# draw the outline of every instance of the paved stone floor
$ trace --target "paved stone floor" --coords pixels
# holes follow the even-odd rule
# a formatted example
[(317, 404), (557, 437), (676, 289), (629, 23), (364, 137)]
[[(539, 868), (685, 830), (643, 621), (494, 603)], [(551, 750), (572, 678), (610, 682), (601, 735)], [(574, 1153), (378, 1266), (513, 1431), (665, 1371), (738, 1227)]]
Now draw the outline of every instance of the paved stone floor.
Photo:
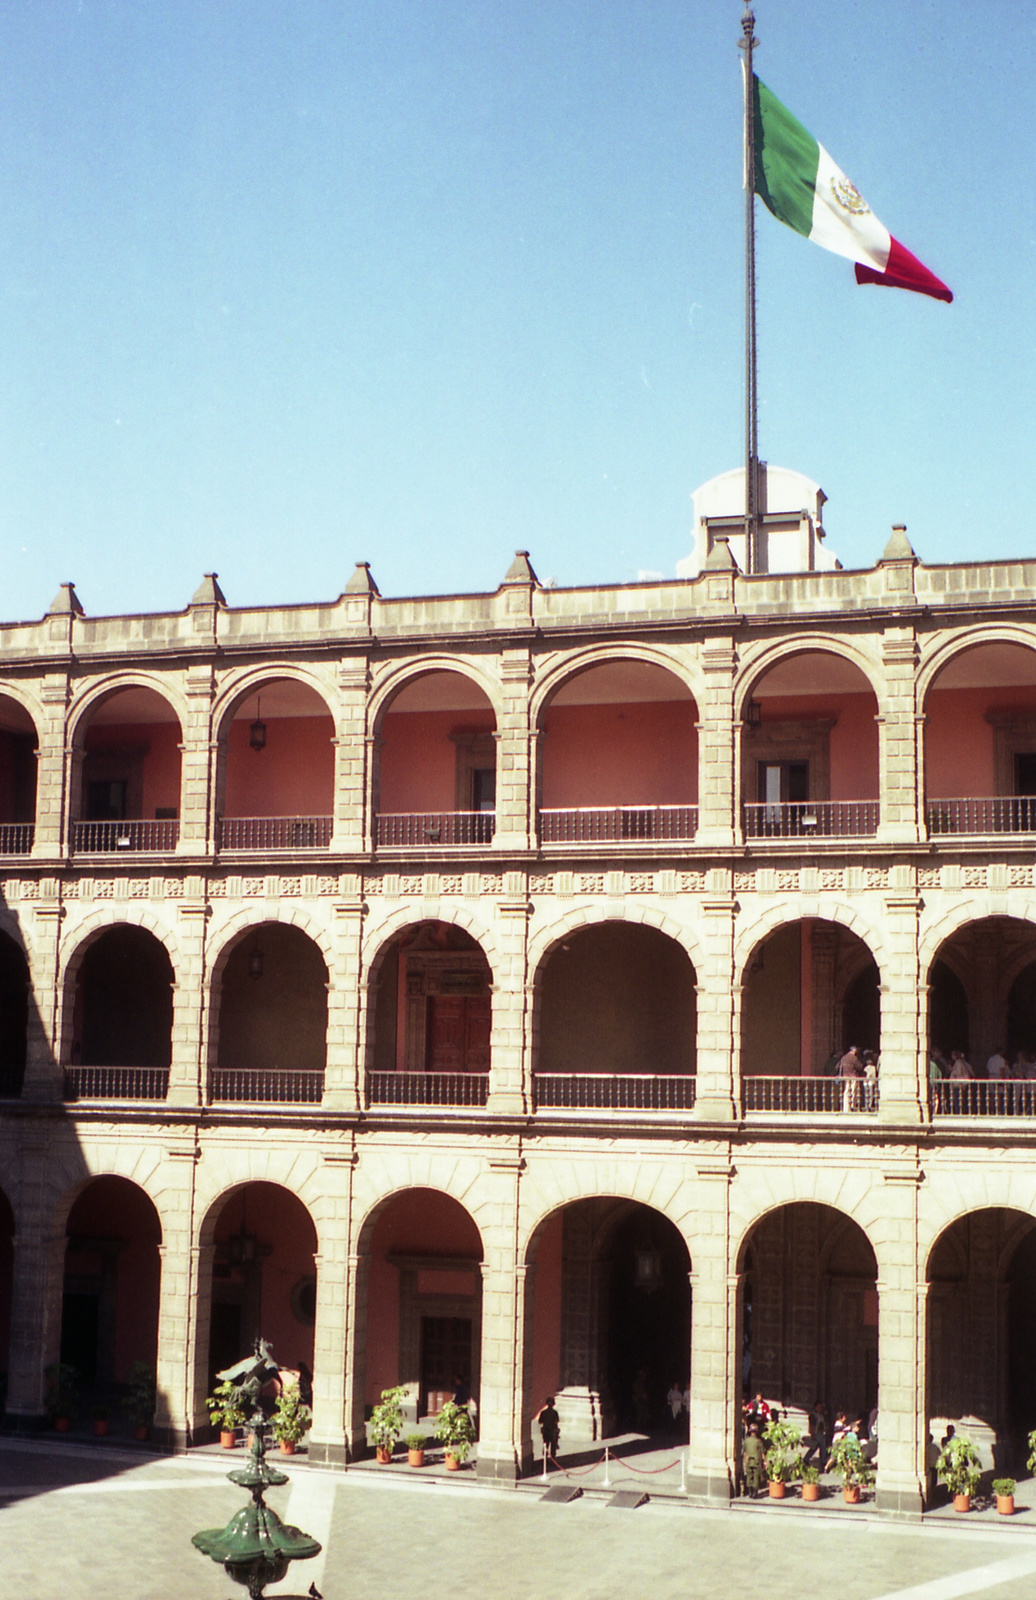
[[(797, 1504), (740, 1506), (732, 1512), (699, 1511), (667, 1495), (633, 1511), (609, 1508), (598, 1490), (568, 1505), (544, 1504), (531, 1483), (518, 1491), (481, 1489), (470, 1474), (409, 1476), (405, 1472), (328, 1474), (302, 1462), (289, 1465), (293, 1482), (268, 1496), (280, 1515), (321, 1539), (326, 1551), (267, 1594), (303, 1597), (314, 1580), (326, 1600), (383, 1600), (389, 1595), (483, 1593), (509, 1600), (641, 1600), (683, 1600), (737, 1593), (779, 1600), (832, 1592), (839, 1600), (952, 1600), (963, 1595), (989, 1595), (991, 1600), (1030, 1600), (1036, 1589), (1036, 1537), (1024, 1518), (1013, 1528), (975, 1517), (891, 1526), (865, 1512), (821, 1515)], [(44, 1441), (0, 1440), (0, 1595), (7, 1600), (237, 1600), (245, 1593), (189, 1545), (192, 1532), (224, 1523), (242, 1503), (242, 1492), (226, 1481), (227, 1458), (202, 1452), (175, 1459)]]

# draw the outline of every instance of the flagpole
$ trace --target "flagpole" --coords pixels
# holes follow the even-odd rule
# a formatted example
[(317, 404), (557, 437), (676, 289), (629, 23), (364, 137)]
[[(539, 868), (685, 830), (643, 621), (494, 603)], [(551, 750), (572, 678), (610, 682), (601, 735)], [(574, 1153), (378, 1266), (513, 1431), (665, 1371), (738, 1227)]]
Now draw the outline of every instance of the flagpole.
[(744, 173), (745, 195), (745, 548), (746, 570), (750, 573), (758, 569), (758, 442), (755, 256), (755, 198), (754, 77), (753, 56), (755, 43), (754, 26), (755, 18), (746, 0), (742, 21), (742, 37), (739, 48), (744, 51)]

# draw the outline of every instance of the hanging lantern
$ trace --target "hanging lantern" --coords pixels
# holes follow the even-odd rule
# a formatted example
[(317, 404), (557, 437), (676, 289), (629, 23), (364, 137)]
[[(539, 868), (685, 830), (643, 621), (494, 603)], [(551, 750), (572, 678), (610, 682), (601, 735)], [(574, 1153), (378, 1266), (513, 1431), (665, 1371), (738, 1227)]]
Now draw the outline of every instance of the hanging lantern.
[(256, 751), (261, 751), (266, 747), (267, 737), (267, 725), (261, 718), (261, 700), (257, 696), (257, 718), (250, 723), (249, 742), (252, 749)]
[(661, 1252), (649, 1245), (643, 1245), (635, 1251), (635, 1264), (634, 1281), (637, 1288), (647, 1293), (651, 1293), (661, 1287), (663, 1274)]
[(248, 960), (247, 969), (249, 977), (254, 980), (258, 980), (263, 976), (264, 966), (264, 957), (262, 951), (257, 944), (250, 953)]

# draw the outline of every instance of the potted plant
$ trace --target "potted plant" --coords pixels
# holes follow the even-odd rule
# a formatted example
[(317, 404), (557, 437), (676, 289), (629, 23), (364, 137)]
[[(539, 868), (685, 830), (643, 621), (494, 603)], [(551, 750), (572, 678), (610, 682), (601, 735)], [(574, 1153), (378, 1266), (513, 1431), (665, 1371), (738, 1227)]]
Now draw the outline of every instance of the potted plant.
[(405, 1438), (408, 1452), (408, 1464), (412, 1467), (423, 1467), (425, 1455), (425, 1436), (421, 1433), (412, 1433)]
[(97, 1405), (93, 1411), (93, 1432), (96, 1437), (106, 1437), (109, 1432), (109, 1421), (112, 1409), (106, 1405)]
[(992, 1488), (996, 1499), (997, 1514), (1009, 1516), (1014, 1514), (1014, 1495), (1017, 1484), (1013, 1478), (1002, 1478), (993, 1480)]
[(375, 1447), (377, 1461), (385, 1465), (390, 1461), (395, 1443), (401, 1434), (404, 1427), (403, 1406), (410, 1395), (407, 1386), (396, 1386), (382, 1391), (381, 1400), (372, 1410), (369, 1426), (369, 1436)]
[(434, 1437), (444, 1445), (447, 1470), (458, 1470), (467, 1456), (474, 1441), (474, 1429), (470, 1415), (466, 1408), (449, 1399), (444, 1404), (435, 1425)]
[(815, 1502), (819, 1499), (820, 1481), (820, 1469), (814, 1466), (808, 1466), (802, 1470), (802, 1480), (801, 1499), (805, 1502)]
[(75, 1368), (66, 1363), (56, 1362), (45, 1367), (46, 1391), (46, 1406), (56, 1431), (66, 1433), (69, 1429), (71, 1419), (75, 1412), (78, 1389), (78, 1374)]
[(299, 1383), (285, 1384), (277, 1400), (272, 1419), (273, 1437), (279, 1444), (282, 1453), (287, 1455), (294, 1454), (304, 1435), (312, 1425), (312, 1410), (302, 1401)]
[(964, 1513), (970, 1511), (971, 1498), (978, 1486), (981, 1474), (981, 1463), (975, 1447), (965, 1435), (955, 1435), (948, 1440), (939, 1457), (936, 1471), (953, 1498), (955, 1512)]
[(156, 1376), (153, 1368), (146, 1362), (136, 1361), (130, 1369), (124, 1407), (134, 1424), (134, 1437), (140, 1441), (147, 1440), (153, 1419), (156, 1403)]
[(847, 1504), (859, 1503), (862, 1489), (873, 1483), (873, 1473), (864, 1456), (858, 1440), (854, 1435), (849, 1435), (835, 1442), (831, 1450), (831, 1465), (841, 1478), (843, 1486), (843, 1498)]
[(205, 1403), (209, 1412), (212, 1425), (220, 1430), (220, 1444), (225, 1449), (233, 1449), (236, 1443), (236, 1429), (245, 1422), (245, 1412), (234, 1384), (225, 1379), (214, 1390)]
[(787, 1421), (770, 1421), (764, 1430), (765, 1452), (765, 1462), (771, 1498), (784, 1498), (786, 1491), (786, 1485), (799, 1475), (802, 1464), (802, 1445), (800, 1429)]

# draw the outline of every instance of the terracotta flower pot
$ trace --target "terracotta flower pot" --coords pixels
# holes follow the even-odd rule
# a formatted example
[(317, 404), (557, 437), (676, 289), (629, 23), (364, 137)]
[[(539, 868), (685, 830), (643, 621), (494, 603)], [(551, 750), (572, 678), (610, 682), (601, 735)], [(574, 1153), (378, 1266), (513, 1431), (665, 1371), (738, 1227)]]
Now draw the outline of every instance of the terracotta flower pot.
[(68, 1433), (70, 1426), (70, 1419), (66, 1416), (56, 1416), (54, 1419), (54, 1426), (56, 1432), (63, 1433)]
[(996, 1507), (998, 1515), (1009, 1516), (1014, 1514), (1014, 1495), (1004, 1496), (996, 1495)]
[(771, 1480), (768, 1486), (770, 1498), (777, 1499), (784, 1498), (786, 1493), (786, 1486), (783, 1481)]
[(819, 1483), (807, 1482), (803, 1482), (801, 1492), (801, 1497), (804, 1502), (816, 1502), (819, 1498), (819, 1493), (820, 1487)]
[(140, 1424), (135, 1427), (134, 1432), (134, 1439), (141, 1442), (145, 1441), (149, 1438), (150, 1430), (148, 1424)]
[(392, 1455), (392, 1446), (377, 1445), (376, 1448), (376, 1459), (379, 1464), (387, 1464), (391, 1461)]
[(966, 1513), (970, 1511), (971, 1502), (971, 1498), (969, 1494), (955, 1494), (953, 1498), (954, 1510), (959, 1513)]
[(222, 1430), (220, 1433), (220, 1444), (223, 1449), (229, 1450), (235, 1448), (236, 1444), (236, 1432), (233, 1430)]
[(109, 1423), (108, 1419), (97, 1418), (93, 1422), (93, 1432), (96, 1437), (104, 1437), (108, 1435), (109, 1431)]
[(451, 1471), (459, 1471), (461, 1466), (461, 1462), (459, 1458), (447, 1451), (445, 1454), (445, 1464), (447, 1469)]
[(290, 1439), (283, 1439), (279, 1441), (281, 1453), (285, 1455), (294, 1455), (297, 1450), (297, 1442)]
[(856, 1504), (860, 1502), (861, 1489), (859, 1484), (848, 1484), (843, 1486), (843, 1496), (845, 1503), (852, 1504)]
[(408, 1449), (408, 1463), (411, 1467), (415, 1467), (419, 1468), (424, 1466), (425, 1458), (425, 1452), (423, 1448), (417, 1449)]

